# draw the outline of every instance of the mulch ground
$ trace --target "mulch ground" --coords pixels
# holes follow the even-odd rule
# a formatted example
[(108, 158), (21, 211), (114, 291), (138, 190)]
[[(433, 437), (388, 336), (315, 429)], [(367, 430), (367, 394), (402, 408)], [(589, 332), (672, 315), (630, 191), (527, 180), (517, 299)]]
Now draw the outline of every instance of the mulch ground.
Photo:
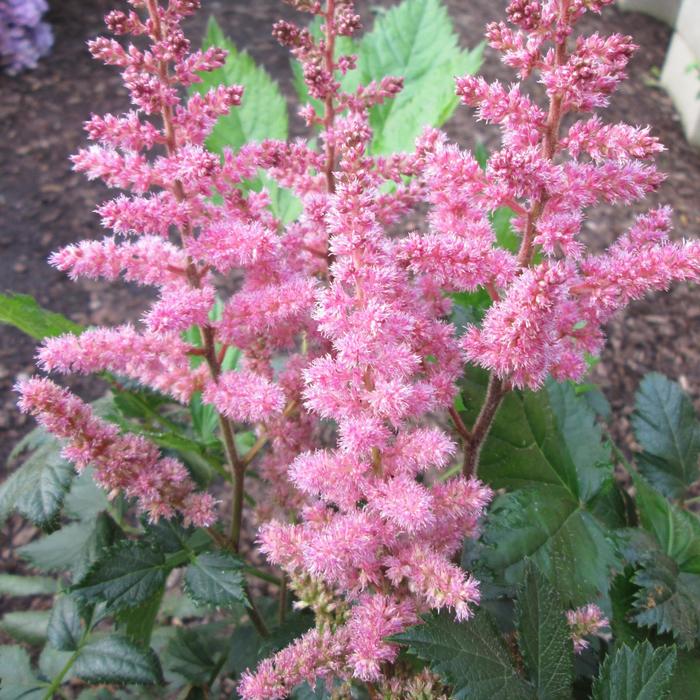
[[(15, 77), (0, 76), (0, 218), (0, 289), (32, 294), (42, 304), (85, 324), (113, 324), (138, 318), (147, 299), (147, 292), (128, 286), (85, 281), (72, 283), (45, 262), (50, 251), (74, 241), (102, 235), (94, 207), (108, 196), (105, 188), (71, 171), (68, 157), (85, 142), (81, 124), (91, 113), (118, 112), (128, 109), (128, 99), (116, 71), (91, 60), (84, 42), (102, 32), (102, 15), (117, 4), (111, 0), (53, 0), (49, 18), (56, 37), (54, 49), (38, 70)], [(687, 146), (673, 105), (655, 81), (670, 39), (670, 29), (652, 19), (638, 14), (624, 14), (613, 8), (601, 18), (586, 19), (589, 29), (630, 33), (642, 48), (631, 63), (629, 80), (614, 98), (605, 118), (651, 125), (668, 149), (658, 160), (669, 176), (663, 187), (641, 207), (601, 207), (590, 214), (586, 235), (591, 245), (601, 249), (629, 226), (635, 212), (660, 202), (674, 207), (677, 237), (700, 236), (700, 153)], [(654, 369), (679, 380), (697, 401), (700, 397), (700, 287), (679, 284), (667, 294), (658, 294), (636, 303), (609, 325), (609, 341), (595, 375), (616, 411), (614, 435), (628, 437), (627, 420), (635, 388), (643, 374)], [(208, 13), (214, 13), (227, 33), (278, 78), (286, 94), (293, 94), (287, 54), (270, 38), (271, 23), (280, 16), (292, 16), (290, 8), (277, 0), (242, 3), (235, 0), (204, 0), (205, 10), (191, 24), (191, 38), (201, 36)], [(8, 451), (30, 425), (16, 410), (12, 386), (17, 376), (33, 371), (34, 343), (15, 330), (0, 326), (0, 475)], [(450, 0), (448, 4), (464, 46), (479, 43), (485, 23), (500, 16), (506, 0)], [(495, 134), (474, 123), (471, 111), (461, 107), (447, 128), (452, 137), (467, 147), (478, 141), (495, 144)], [(513, 79), (488, 49), (482, 73), (488, 78)], [(75, 385), (87, 397), (98, 395), (103, 388), (90, 381), (78, 380)], [(364, 16), (371, 21), (372, 0), (357, 2)], [(294, 134), (304, 133), (298, 120), (291, 126)]]

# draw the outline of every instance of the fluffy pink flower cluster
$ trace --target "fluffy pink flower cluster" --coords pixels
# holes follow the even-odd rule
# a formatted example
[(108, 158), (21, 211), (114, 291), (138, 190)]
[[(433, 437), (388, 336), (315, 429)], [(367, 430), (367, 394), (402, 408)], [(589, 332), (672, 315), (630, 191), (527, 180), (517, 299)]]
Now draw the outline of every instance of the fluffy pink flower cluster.
[[(154, 286), (160, 295), (139, 323), (47, 340), (39, 354), (42, 369), (60, 372), (112, 372), (138, 381), (186, 404), (196, 395), (217, 409), (233, 477), (239, 530), (244, 471), (253, 458), (269, 484), (259, 509), (261, 549), (317, 615), (317, 627), (243, 677), (239, 691), (244, 700), (282, 699), (300, 682), (336, 678), (382, 684), (398, 648), (386, 639), (418, 621), (423, 611), (447, 609), (464, 621), (479, 600), (478, 582), (453, 562), (465, 537), (473, 537), (492, 492), (468, 475), (503, 393), (513, 387), (539, 388), (546, 376), (580, 378), (585, 354), (601, 349), (604, 322), (629, 301), (676, 280), (700, 278), (700, 243), (669, 243), (670, 213), (662, 208), (644, 215), (604, 253), (591, 255), (580, 240), (585, 210), (602, 202), (629, 204), (657, 187), (663, 179), (648, 160), (662, 148), (646, 128), (605, 124), (596, 116), (576, 121), (560, 136), (562, 117), (604, 106), (623, 75), (634, 46), (628, 36), (570, 38), (575, 23), (586, 10), (598, 11), (613, 0), (513, 0), (507, 9), (511, 24), (489, 25), (487, 39), (524, 80), (537, 72), (550, 104), (545, 111), (517, 85), (508, 88), (470, 76), (457, 79), (457, 93), (484, 121), (501, 126), (502, 144), (482, 169), (474, 157), (427, 128), (412, 153), (372, 157), (369, 109), (399, 92), (402, 80), (392, 77), (343, 93), (338, 76), (354, 68), (357, 57), (336, 55), (335, 38), (352, 34), (360, 25), (351, 0), (288, 0), (298, 9), (321, 17), (321, 37), (286, 21), (276, 24), (274, 34), (301, 62), (305, 84), (318, 103), (301, 108), (307, 123), (319, 128), (319, 148), (303, 142), (257, 142), (219, 157), (206, 150), (204, 141), (217, 119), (245, 99), (240, 88), (223, 86), (185, 99), (180, 91), (225, 61), (222, 50), (191, 51), (180, 21), (198, 8), (199, 0), (129, 0), (134, 10), (107, 15), (111, 32), (138, 37), (127, 47), (106, 37), (90, 43), (93, 55), (121, 69), (135, 109), (123, 115), (93, 116), (85, 126), (95, 144), (74, 156), (75, 168), (127, 192), (99, 207), (103, 223), (115, 235), (70, 246), (52, 255), (52, 263), (72, 277), (119, 278)], [(160, 456), (156, 447), (97, 419), (83, 402), (46, 379), (20, 383), (21, 406), (67, 443), (66, 455), (80, 466), (94, 463), (100, 484), (135, 497), (153, 520), (179, 513), (199, 526), (214, 521), (212, 498), (196, 493), (183, 465)], [(466, 447), (465, 475), (442, 480), (436, 472), (450, 465), (457, 450), (452, 438), (425, 418), (452, 407), (465, 360), (492, 370), (492, 379), (483, 408), (472, 430), (457, 422)], [(445, 292), (487, 289), (493, 302), (480, 325), (470, 325), (461, 340), (447, 318), (451, 306)], [(262, 171), (301, 200), (302, 214), (286, 227), (272, 215), (267, 191), (246, 193), (243, 182)], [(521, 243), (517, 254), (499, 247), (490, 217), (500, 207), (510, 207)], [(404, 214), (423, 203), (428, 204), (427, 230), (402, 237), (389, 233)], [(238, 455), (233, 434), (239, 424), (254, 425), (259, 440), (247, 455)], [(218, 279), (238, 269), (241, 279), (215, 319)], [(231, 345), (243, 351), (242, 369), (225, 372), (221, 362)], [(202, 344), (186, 343), (182, 332), (197, 325)], [(593, 630), (593, 608), (571, 623)], [(334, 448), (323, 422), (337, 426)]]
[(584, 638), (587, 636), (593, 636), (598, 634), (603, 628), (608, 627), (610, 623), (596, 604), (589, 604), (574, 610), (567, 611), (567, 621), (569, 625), (575, 653), (579, 654), (589, 647), (590, 643)]

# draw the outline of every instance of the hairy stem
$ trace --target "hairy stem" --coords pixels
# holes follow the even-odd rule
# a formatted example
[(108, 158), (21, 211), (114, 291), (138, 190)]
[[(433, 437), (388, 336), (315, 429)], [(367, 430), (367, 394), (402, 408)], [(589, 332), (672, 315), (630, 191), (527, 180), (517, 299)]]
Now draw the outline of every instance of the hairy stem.
[(465, 440), (464, 458), (462, 472), (465, 477), (478, 476), (478, 465), (481, 448), (490, 428), (501, 401), (507, 390), (502, 380), (491, 374), (483, 404), (471, 430)]
[[(325, 51), (324, 56), (325, 68), (332, 77), (334, 72), (335, 30), (334, 24), (335, 18), (335, 0), (327, 0), (325, 16)], [(327, 191), (331, 193), (335, 192), (335, 177), (334, 173), (335, 163), (335, 146), (332, 138), (326, 138), (325, 165), (324, 171), (326, 180)], [(325, 99), (324, 128), (327, 133), (333, 126), (335, 118), (334, 92), (330, 90)]]

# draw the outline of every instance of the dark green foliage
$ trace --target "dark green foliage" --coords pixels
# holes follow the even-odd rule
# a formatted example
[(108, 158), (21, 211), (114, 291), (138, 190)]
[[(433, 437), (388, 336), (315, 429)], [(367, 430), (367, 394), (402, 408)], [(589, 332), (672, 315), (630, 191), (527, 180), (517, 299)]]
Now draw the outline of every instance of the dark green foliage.
[(650, 373), (643, 379), (636, 396), (636, 405), (632, 420), (637, 440), (644, 450), (638, 458), (638, 467), (650, 482), (663, 493), (672, 498), (682, 498), (689, 486), (700, 477), (698, 461), (700, 457), (700, 424), (690, 400), (678, 384), (657, 373)]
[(672, 673), (676, 659), (676, 650), (668, 647), (653, 648), (647, 641), (632, 648), (624, 645), (608, 656), (602, 665), (599, 677), (595, 681), (593, 689), (593, 700), (661, 700), (668, 697)]

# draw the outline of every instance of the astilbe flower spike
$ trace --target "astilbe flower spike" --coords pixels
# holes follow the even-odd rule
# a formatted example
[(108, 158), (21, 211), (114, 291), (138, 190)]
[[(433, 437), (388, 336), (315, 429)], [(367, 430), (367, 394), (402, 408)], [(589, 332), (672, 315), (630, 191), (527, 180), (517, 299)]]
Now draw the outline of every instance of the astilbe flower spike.
[[(102, 37), (89, 44), (94, 56), (121, 69), (134, 109), (122, 115), (92, 116), (85, 128), (95, 144), (74, 156), (74, 168), (124, 191), (98, 209), (110, 237), (68, 246), (51, 257), (53, 264), (73, 277), (120, 278), (158, 288), (158, 298), (138, 323), (46, 340), (38, 355), (42, 369), (54, 372), (110, 372), (133, 379), (185, 404), (196, 395), (216, 409), (233, 482), (231, 548), (239, 549), (245, 469), (255, 459), (267, 485), (257, 508), (260, 548), (272, 565), (281, 567), (298, 604), (315, 612), (316, 628), (242, 676), (239, 692), (245, 700), (284, 699), (298, 683), (323, 678), (367, 682), (380, 692), (434, 692), (431, 677), (402, 677), (393, 666), (399, 648), (387, 639), (414, 624), (429, 610), (445, 610), (466, 621), (480, 598), (478, 582), (455, 562), (465, 537), (475, 537), (492, 491), (473, 477), (482, 445), (503, 395), (512, 388), (539, 388), (547, 376), (575, 380), (583, 373), (585, 354), (601, 350), (604, 324), (617, 310), (648, 291), (700, 277), (700, 244), (669, 242), (670, 212), (662, 208), (643, 215), (605, 253), (589, 254), (581, 237), (587, 209), (601, 202), (631, 204), (659, 186), (663, 178), (649, 160), (662, 148), (648, 130), (629, 125), (606, 125), (595, 115), (575, 120), (562, 135), (562, 118), (606, 106), (634, 49), (630, 37), (572, 37), (575, 24), (586, 10), (598, 12), (613, 0), (513, 0), (508, 8), (509, 21), (487, 27), (488, 41), (523, 80), (536, 73), (549, 101), (543, 110), (519, 83), (507, 89), (470, 76), (457, 79), (456, 94), (484, 120), (501, 127), (502, 144), (482, 169), (473, 155), (449, 144), (443, 133), (426, 128), (411, 153), (371, 156), (370, 109), (401, 91), (402, 79), (390, 77), (345, 93), (339, 77), (356, 67), (357, 57), (337, 55), (336, 39), (356, 32), (360, 21), (350, 0), (288, 0), (291, 6), (321, 18), (320, 37), (287, 21), (275, 24), (274, 35), (301, 62), (303, 79), (316, 105), (304, 105), (300, 114), (320, 132), (315, 143), (263, 141), (215, 156), (203, 144), (215, 121), (246, 98), (239, 86), (223, 86), (185, 100), (181, 90), (224, 63), (223, 50), (191, 51), (180, 25), (199, 6), (198, 0), (130, 0), (133, 11), (109, 13), (106, 24), (116, 36), (131, 34), (137, 46)], [(67, 443), (65, 453), (79, 468), (91, 462), (102, 485), (134, 497), (153, 520), (180, 514), (197, 525), (209, 525), (215, 518), (211, 496), (196, 492), (183, 464), (161, 456), (155, 446), (96, 418), (85, 403), (46, 379), (20, 383), (21, 406)], [(452, 408), (466, 360), (492, 372), (487, 393), (474, 425), (467, 428)], [(493, 300), (481, 324), (470, 325), (461, 339), (450, 322), (448, 293), (485, 289)], [(262, 171), (300, 199), (303, 213), (287, 226), (274, 217), (267, 192), (246, 192), (242, 184)], [(458, 447), (445, 430), (427, 425), (430, 414), (450, 411), (464, 444), (463, 474), (440, 480), (434, 473), (451, 465)], [(490, 217), (500, 207), (510, 207), (521, 243), (517, 253), (499, 247)], [(422, 202), (428, 205), (427, 227), (402, 237), (390, 233), (403, 216)], [(218, 280), (235, 269), (241, 279), (216, 316)], [(257, 430), (256, 444), (240, 455), (233, 434), (241, 422)], [(226, 371), (222, 359), (232, 345), (242, 350), (242, 367)], [(199, 345), (183, 340), (182, 331), (198, 326)], [(333, 444), (322, 422), (338, 426)]]

